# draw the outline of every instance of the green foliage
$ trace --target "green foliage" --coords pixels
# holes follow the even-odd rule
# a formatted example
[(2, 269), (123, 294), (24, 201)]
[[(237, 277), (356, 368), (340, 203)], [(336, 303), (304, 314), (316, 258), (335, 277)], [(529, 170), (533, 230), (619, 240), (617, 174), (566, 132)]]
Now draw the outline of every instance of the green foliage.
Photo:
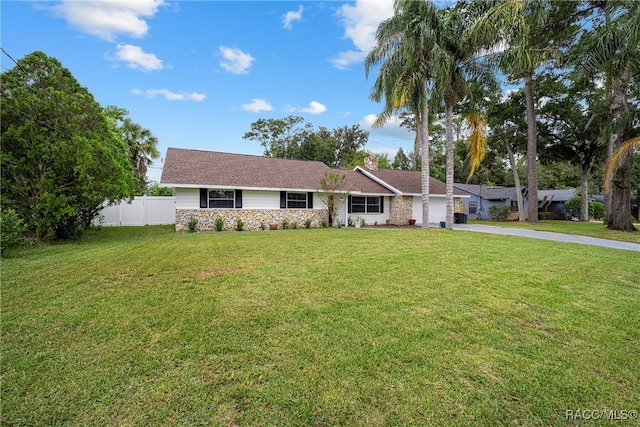
[(264, 221), (261, 221), (260, 224), (260, 229), (262, 230), (266, 230), (266, 225)]
[(251, 130), (243, 135), (244, 139), (256, 141), (264, 148), (264, 156), (273, 157), (320, 161), (331, 167), (346, 167), (351, 164), (356, 153), (367, 144), (369, 133), (357, 125), (340, 127), (332, 130), (322, 127), (316, 131), (311, 123), (306, 123), (302, 117), (291, 115), (281, 119), (260, 119), (251, 124)]
[(508, 206), (491, 206), (489, 209), (489, 215), (490, 219), (497, 221), (506, 221), (507, 218), (511, 212), (511, 208)]
[(296, 229), (298, 228), (298, 224), (295, 220), (294, 222), (292, 222), (291, 227), (292, 229)]
[(215, 220), (214, 224), (215, 226), (216, 231), (222, 231), (224, 226), (224, 219), (220, 216), (218, 216)]
[(589, 205), (590, 213), (591, 217), (595, 220), (602, 220), (604, 217), (604, 204), (601, 202), (590, 202)]
[(311, 228), (312, 220), (310, 219), (306, 219), (304, 223), (304, 225), (306, 229), (310, 229)]
[(235, 231), (242, 231), (244, 226), (244, 223), (239, 217), (236, 221)]
[(555, 219), (556, 215), (554, 212), (539, 212), (539, 219), (544, 220), (551, 220)]
[(168, 187), (161, 187), (157, 182), (153, 182), (147, 186), (147, 195), (150, 196), (173, 196), (172, 188)]
[(289, 229), (289, 221), (286, 219), (284, 219), (281, 224), (283, 229), (285, 229), (283, 230)]
[(321, 222), (321, 228), (328, 228), (328, 222), (324, 220), (322, 221)]
[(1, 121), (2, 140), (0, 166), (2, 177), (2, 205), (13, 209), (25, 222), (29, 234), (38, 240), (47, 240), (55, 236), (62, 238), (74, 238), (91, 225), (91, 220), (99, 213), (105, 201), (113, 202), (132, 197), (137, 186), (133, 168), (129, 159), (129, 150), (114, 124), (86, 88), (80, 85), (70, 72), (57, 61), (41, 52), (34, 52), (17, 61), (19, 65), (1, 74)]
[[(568, 218), (581, 218), (581, 196), (576, 196), (565, 203), (565, 213)], [(600, 202), (595, 202), (589, 201), (588, 204), (589, 214), (588, 212), (588, 217), (597, 220), (602, 220), (604, 217), (604, 204)]]
[(192, 216), (189, 221), (188, 226), (189, 233), (190, 232), (196, 232), (196, 228), (198, 223), (198, 219)]
[(5, 249), (22, 244), (24, 240), (24, 236), (26, 231), (26, 227), (23, 221), (14, 210), (10, 208), (6, 209), (3, 208), (0, 213), (0, 254), (4, 253)]
[(346, 177), (346, 173), (326, 172), (320, 180), (319, 185), (321, 191), (317, 194), (321, 200), (328, 208), (330, 222), (337, 217), (338, 212), (348, 198), (350, 190), (345, 183)]

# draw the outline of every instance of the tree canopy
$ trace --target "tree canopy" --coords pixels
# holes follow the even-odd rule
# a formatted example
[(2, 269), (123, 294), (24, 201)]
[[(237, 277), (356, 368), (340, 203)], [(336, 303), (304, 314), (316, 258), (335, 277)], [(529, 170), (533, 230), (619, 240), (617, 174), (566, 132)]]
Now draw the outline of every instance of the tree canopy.
[(13, 209), (25, 223), (29, 232), (34, 238), (44, 240), (54, 237), (71, 238), (78, 236), (100, 210), (105, 201), (113, 202), (132, 197), (136, 188), (136, 180), (129, 149), (113, 122), (87, 89), (81, 86), (68, 69), (57, 60), (37, 50), (17, 61), (14, 67), (0, 75), (2, 108), (1, 115), (2, 144), (1, 151), (2, 196), (1, 201), (3, 209)]

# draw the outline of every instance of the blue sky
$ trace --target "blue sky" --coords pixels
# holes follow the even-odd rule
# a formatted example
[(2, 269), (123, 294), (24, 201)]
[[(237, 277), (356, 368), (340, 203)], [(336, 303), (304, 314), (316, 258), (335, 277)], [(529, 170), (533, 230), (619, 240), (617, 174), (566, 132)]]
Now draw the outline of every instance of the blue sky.
[[(114, 105), (127, 109), (132, 120), (149, 129), (158, 139), (158, 147), (163, 157), (168, 147), (176, 147), (262, 155), (262, 147), (256, 142), (242, 139), (252, 123), (261, 118), (282, 118), (292, 114), (301, 116), (316, 127), (323, 126), (330, 129), (357, 124), (371, 133), (366, 149), (376, 153), (394, 153), (400, 147), (411, 149), (414, 136), (393, 121), (379, 130), (369, 127), (382, 106), (368, 99), (375, 74), (366, 79), (362, 59), (373, 45), (377, 24), (392, 15), (392, 0), (322, 1), (165, 1), (161, 0), (95, 1), (4, 1), (0, 2), (2, 46), (16, 61), (36, 49), (58, 59), (103, 106)], [(149, 179), (159, 181), (162, 166), (159, 160), (149, 172)], [(1, 62), (3, 71), (15, 65), (10, 58), (2, 54)]]

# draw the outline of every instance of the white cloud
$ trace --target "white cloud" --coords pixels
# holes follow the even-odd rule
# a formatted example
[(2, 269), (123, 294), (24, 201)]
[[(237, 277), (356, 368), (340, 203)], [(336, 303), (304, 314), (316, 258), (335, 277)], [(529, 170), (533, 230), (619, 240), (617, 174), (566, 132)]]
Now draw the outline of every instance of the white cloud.
[(251, 103), (241, 105), (241, 108), (246, 111), (255, 112), (265, 111), (269, 111), (273, 110), (273, 106), (263, 99), (259, 98), (253, 98)]
[(283, 28), (288, 29), (292, 29), (293, 22), (297, 21), (301, 21), (302, 19), (303, 6), (299, 6), (298, 10), (296, 11), (289, 11), (284, 15), (283, 20)]
[(116, 48), (117, 50), (115, 56), (108, 59), (126, 62), (128, 67), (136, 70), (149, 71), (162, 70), (163, 66), (162, 60), (158, 59), (154, 54), (143, 52), (142, 48), (138, 46), (117, 44)]
[(373, 125), (378, 116), (374, 114), (369, 114), (362, 119), (360, 123), (363, 128), (371, 132), (372, 135), (386, 136), (396, 138), (409, 140), (413, 141), (415, 138), (415, 132), (401, 126), (401, 119), (397, 116), (392, 116), (382, 127), (374, 128)]
[(316, 101), (311, 101), (308, 108), (303, 108), (298, 111), (315, 115), (323, 113), (327, 111), (327, 107), (324, 105)]
[(120, 34), (137, 38), (141, 38), (147, 34), (149, 27), (144, 18), (154, 17), (160, 7), (165, 5), (164, 0), (109, 1), (104, 0), (86, 1), (65, 0), (52, 8), (56, 13), (66, 19), (69, 24), (81, 31), (111, 42)]
[(219, 64), (227, 71), (234, 74), (248, 74), (248, 69), (251, 67), (252, 63), (255, 59), (248, 53), (243, 52), (239, 49), (222, 46), (220, 46), (219, 49), (221, 56), (222, 54), (223, 59)]
[(345, 37), (352, 41), (356, 49), (338, 53), (340, 54), (330, 62), (337, 68), (342, 69), (346, 69), (353, 64), (362, 61), (372, 47), (376, 45), (375, 34), (380, 22), (393, 16), (393, 0), (356, 0), (356, 2), (343, 5), (338, 12), (340, 18), (345, 27)]
[(145, 91), (142, 91), (138, 89), (133, 89), (131, 92), (136, 95), (140, 95), (144, 96), (148, 98), (154, 98), (157, 96), (163, 96), (166, 100), (171, 101), (179, 101), (183, 100), (188, 101), (201, 101), (205, 99), (206, 95), (195, 92), (190, 93), (184, 92), (172, 92), (166, 89), (149, 89)]

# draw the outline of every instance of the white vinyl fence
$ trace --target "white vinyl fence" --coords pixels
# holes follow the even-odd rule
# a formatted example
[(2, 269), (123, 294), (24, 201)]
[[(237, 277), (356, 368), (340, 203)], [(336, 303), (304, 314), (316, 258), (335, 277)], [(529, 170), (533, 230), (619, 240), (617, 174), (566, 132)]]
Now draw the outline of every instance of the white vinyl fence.
[(123, 200), (120, 204), (105, 207), (97, 217), (91, 222), (95, 225), (114, 226), (139, 226), (150, 225), (171, 224), (175, 224), (175, 197), (161, 196), (139, 196), (129, 203)]

